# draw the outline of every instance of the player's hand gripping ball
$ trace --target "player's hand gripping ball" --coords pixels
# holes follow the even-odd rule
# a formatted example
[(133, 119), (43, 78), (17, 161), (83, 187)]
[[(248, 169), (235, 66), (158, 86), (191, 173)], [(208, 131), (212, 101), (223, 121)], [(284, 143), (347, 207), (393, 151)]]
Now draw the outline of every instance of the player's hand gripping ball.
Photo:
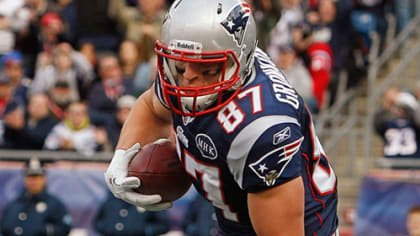
[(140, 187), (133, 190), (139, 193), (147, 195), (158, 194), (162, 196), (162, 202), (169, 202), (177, 200), (187, 192), (191, 185), (191, 180), (189, 175), (185, 171), (182, 164), (179, 159), (176, 150), (176, 145), (167, 139), (161, 139), (143, 147), (133, 158), (129, 164), (128, 171), (128, 176), (138, 177), (140, 179), (141, 183)]

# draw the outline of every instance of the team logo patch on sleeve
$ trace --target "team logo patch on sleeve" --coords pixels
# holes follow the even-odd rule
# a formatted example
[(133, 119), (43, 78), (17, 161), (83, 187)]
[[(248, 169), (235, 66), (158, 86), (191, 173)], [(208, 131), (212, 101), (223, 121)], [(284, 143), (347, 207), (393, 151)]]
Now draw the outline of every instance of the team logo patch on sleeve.
[(298, 152), (304, 138), (303, 137), (293, 142), (283, 146), (275, 149), (269, 152), (260, 158), (260, 159), (253, 163), (249, 164), (249, 168), (261, 179), (264, 181), (267, 186), (273, 186), (278, 178), (279, 178), (288, 164), (296, 153)]
[(238, 46), (242, 44), (242, 42), (246, 26), (249, 18), (250, 12), (250, 7), (245, 3), (240, 3), (231, 10), (225, 20), (221, 22), (221, 24), (227, 32), (229, 34), (234, 38), (238, 45)]

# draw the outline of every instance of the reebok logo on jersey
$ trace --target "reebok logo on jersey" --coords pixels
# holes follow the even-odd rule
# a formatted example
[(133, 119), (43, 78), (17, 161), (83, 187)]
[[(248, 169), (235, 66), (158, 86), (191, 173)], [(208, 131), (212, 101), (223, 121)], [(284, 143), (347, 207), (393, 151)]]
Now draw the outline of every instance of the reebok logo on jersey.
[(298, 152), (304, 138), (302, 136), (301, 138), (283, 146), (275, 149), (269, 152), (260, 158), (260, 159), (253, 163), (249, 164), (249, 168), (261, 179), (264, 181), (267, 186), (273, 186), (278, 178), (279, 178), (288, 164), (296, 153)]
[(196, 146), (200, 152), (203, 157), (213, 160), (217, 158), (218, 155), (215, 144), (209, 136), (205, 134), (199, 134), (195, 137), (196, 145)]
[(273, 145), (277, 145), (282, 142), (290, 138), (291, 135), (291, 131), (290, 127), (287, 127), (277, 133), (273, 135)]

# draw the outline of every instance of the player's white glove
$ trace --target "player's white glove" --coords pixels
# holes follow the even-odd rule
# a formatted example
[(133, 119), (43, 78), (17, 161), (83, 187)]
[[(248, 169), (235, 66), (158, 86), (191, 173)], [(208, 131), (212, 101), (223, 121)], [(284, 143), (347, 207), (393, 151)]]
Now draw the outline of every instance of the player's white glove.
[(136, 177), (127, 177), (128, 170), (128, 166), (130, 161), (140, 149), (140, 144), (136, 142), (133, 146), (126, 150), (120, 149), (116, 150), (112, 159), (104, 175), (106, 184), (115, 197), (119, 198), (127, 202), (136, 206), (141, 209), (153, 211), (158, 211), (166, 209), (172, 206), (172, 202), (167, 202), (161, 203), (162, 198), (159, 194), (149, 195), (140, 194), (133, 191), (133, 188), (137, 188), (140, 187), (141, 183), (140, 179)]

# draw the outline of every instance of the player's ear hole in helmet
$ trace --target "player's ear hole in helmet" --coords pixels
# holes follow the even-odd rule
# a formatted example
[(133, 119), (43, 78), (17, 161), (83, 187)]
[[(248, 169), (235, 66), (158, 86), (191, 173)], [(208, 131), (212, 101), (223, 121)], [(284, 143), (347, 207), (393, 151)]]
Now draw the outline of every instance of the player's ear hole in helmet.
[[(218, 110), (227, 104), (236, 96), (244, 82), (244, 78), (249, 74), (253, 63), (253, 56), (256, 46), (256, 26), (249, 7), (246, 3), (235, 0), (208, 1), (204, 0), (183, 0), (174, 2), (165, 18), (162, 29), (162, 41), (157, 41), (155, 49), (158, 55), (158, 71), (161, 89), (165, 102), (175, 113), (187, 116), (196, 116), (206, 114)], [(178, 74), (184, 72), (175, 66), (180, 62), (202, 64), (219, 63), (220, 67), (220, 74), (214, 83), (201, 86), (184, 86), (178, 82)]]

